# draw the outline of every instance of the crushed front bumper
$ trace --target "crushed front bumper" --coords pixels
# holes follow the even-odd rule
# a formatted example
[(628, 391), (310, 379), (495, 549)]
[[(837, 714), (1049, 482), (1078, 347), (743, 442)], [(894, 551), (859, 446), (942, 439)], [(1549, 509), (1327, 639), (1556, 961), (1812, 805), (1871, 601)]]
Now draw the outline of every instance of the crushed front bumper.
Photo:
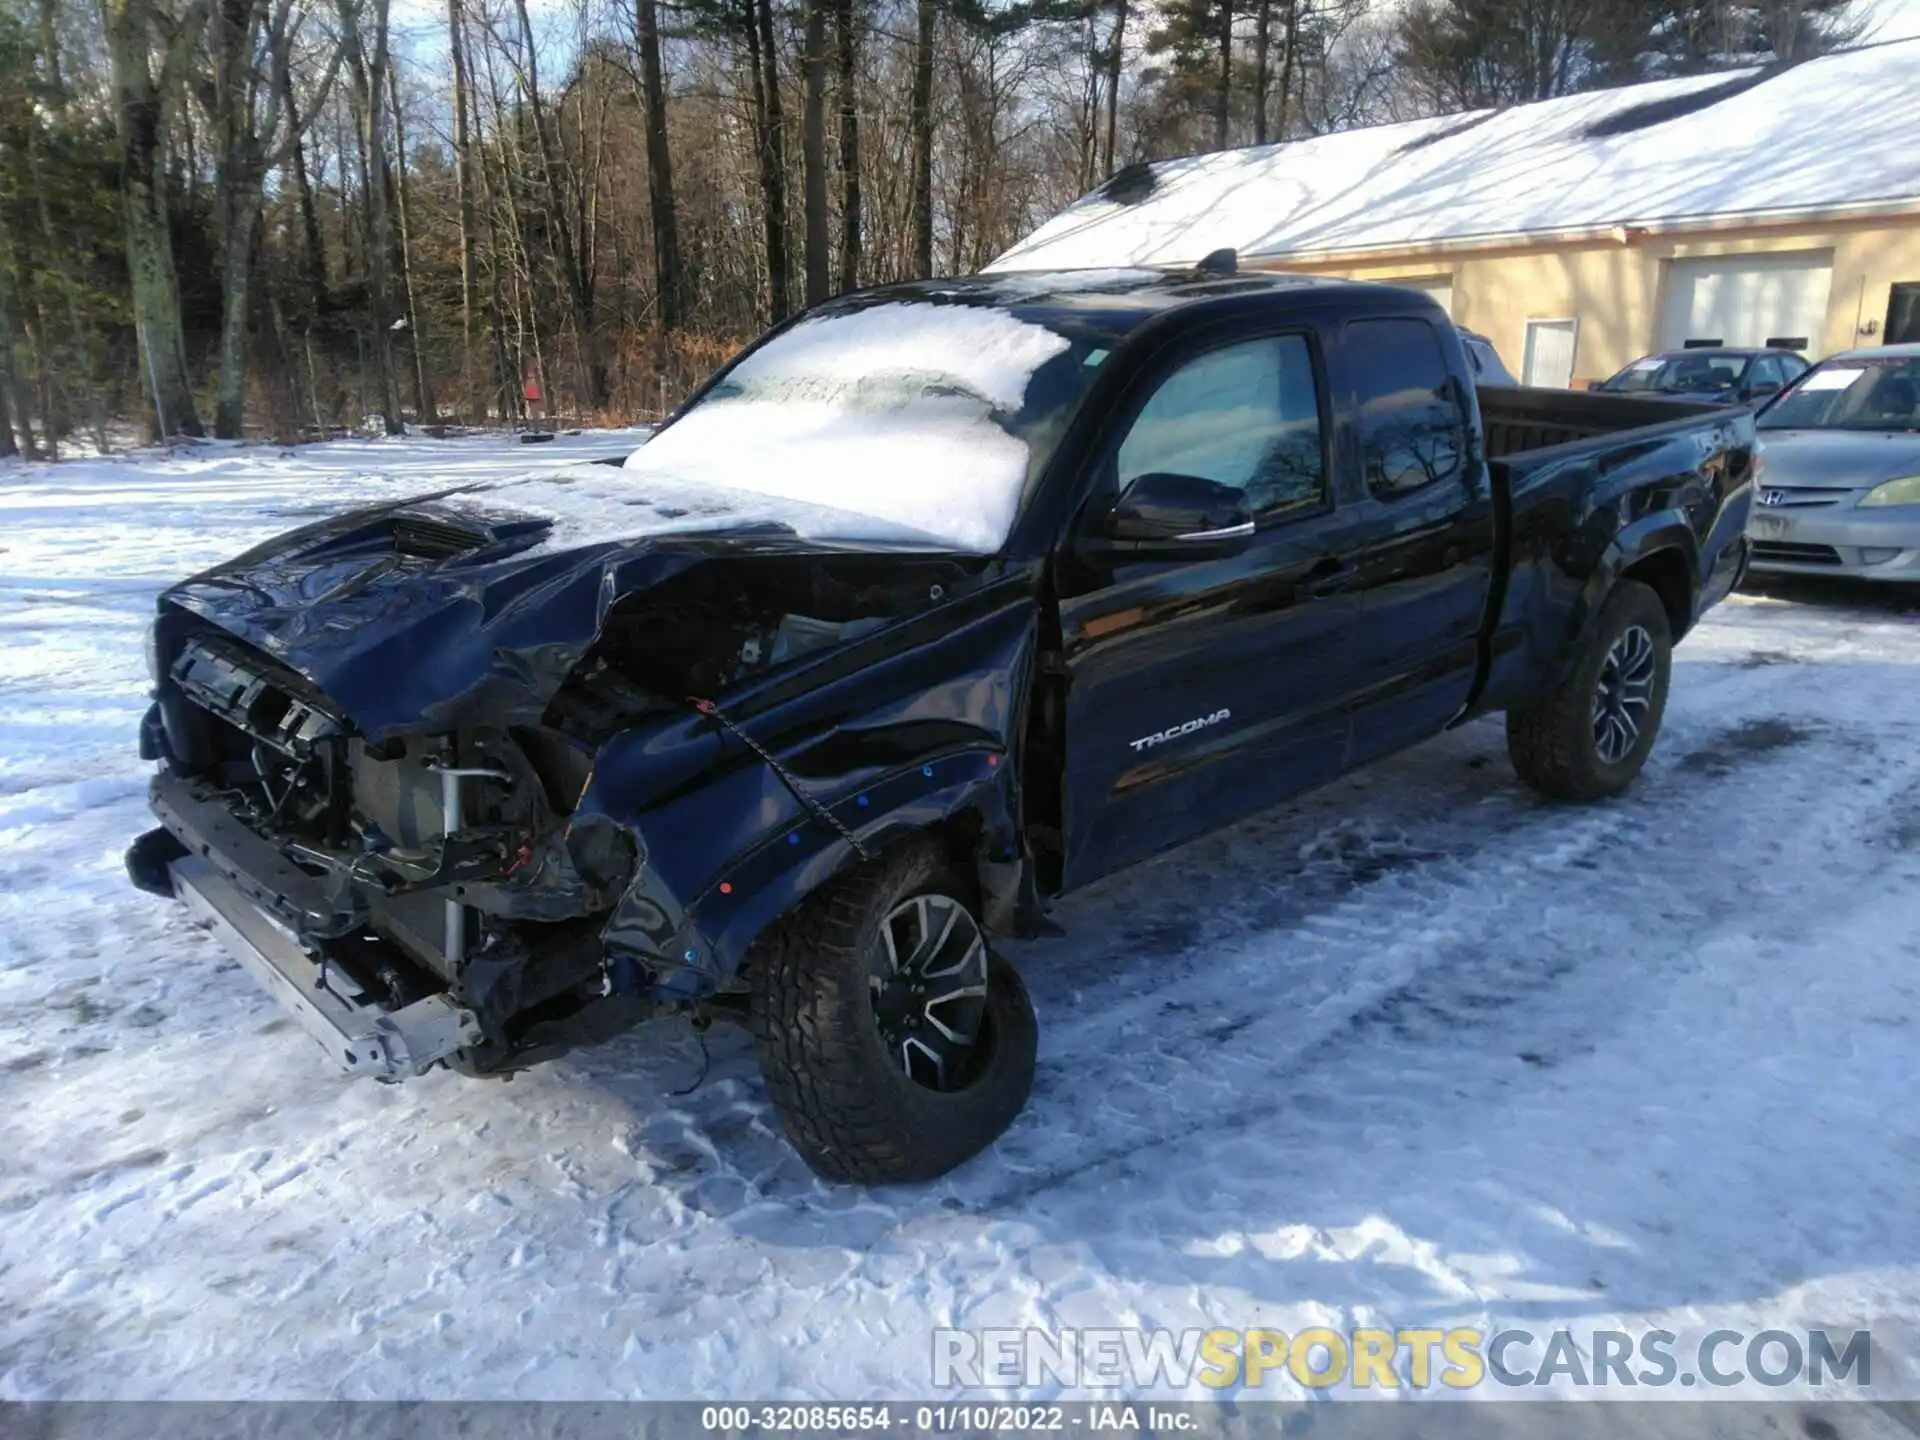
[(394, 1010), (381, 1007), (345, 970), (315, 957), (261, 900), (295, 921), (313, 909), (313, 898), (257, 882), (242, 889), (243, 871), (190, 823), (192, 806), (165, 806), (161, 795), (179, 802), (178, 782), (166, 776), (155, 784), (155, 808), (171, 824), (141, 836), (126, 854), (129, 873), (138, 888), (179, 899), (195, 919), (208, 926), (231, 956), (348, 1072), (391, 1082), (409, 1078), (483, 1039), (479, 1018), (445, 994), (434, 994)]

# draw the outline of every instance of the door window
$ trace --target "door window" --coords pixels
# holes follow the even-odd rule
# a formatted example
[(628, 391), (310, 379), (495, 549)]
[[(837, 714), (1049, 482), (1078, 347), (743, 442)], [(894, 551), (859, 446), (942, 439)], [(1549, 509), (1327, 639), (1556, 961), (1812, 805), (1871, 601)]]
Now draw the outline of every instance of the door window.
[(1391, 499), (1458, 476), (1466, 455), (1466, 425), (1437, 336), (1430, 325), (1410, 318), (1356, 321), (1346, 328), (1343, 349), (1353, 383), (1368, 487), (1380, 498)]
[(1773, 356), (1757, 358), (1748, 374), (1745, 384), (1749, 390), (1764, 384), (1784, 385), (1784, 378), (1779, 361)]
[(1318, 393), (1311, 352), (1303, 337), (1288, 334), (1223, 346), (1186, 363), (1160, 384), (1137, 415), (1120, 446), (1116, 462), (1119, 493), (1141, 475), (1162, 471), (1197, 476), (1243, 491), (1255, 517), (1323, 504), (1327, 493)]

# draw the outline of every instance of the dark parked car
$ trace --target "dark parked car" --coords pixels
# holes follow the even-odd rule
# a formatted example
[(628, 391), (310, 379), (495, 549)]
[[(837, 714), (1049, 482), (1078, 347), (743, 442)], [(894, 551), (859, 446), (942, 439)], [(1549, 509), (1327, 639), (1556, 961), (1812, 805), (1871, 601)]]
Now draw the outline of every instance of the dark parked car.
[(1520, 383), (1505, 366), (1491, 340), (1484, 336), (1461, 327), (1459, 333), (1466, 356), (1477, 383), (1483, 385), (1516, 386)]
[(1749, 413), (1555, 391), (1476, 389), (1455, 328), (1415, 290), (1292, 277), (1011, 275), (904, 285), (830, 300), (738, 356), (617, 472), (597, 465), (356, 511), (296, 531), (165, 591), (151, 638), (155, 701), (140, 730), (159, 821), (127, 857), (137, 884), (185, 900), (347, 1069), (393, 1081), (443, 1062), (467, 1073), (509, 1072), (663, 1014), (745, 1019), (791, 1141), (822, 1176), (867, 1183), (933, 1177), (983, 1148), (1026, 1103), (1037, 1039), (1026, 991), (988, 937), (1048, 933), (1050, 899), (1483, 714), (1502, 711), (1517, 772), (1545, 795), (1576, 802), (1620, 793), (1640, 771), (1661, 725), (1673, 644), (1734, 585), (1744, 565), (1754, 423)]
[(1610, 378), (1589, 387), (1601, 392), (1710, 404), (1745, 404), (1764, 400), (1787, 388), (1809, 368), (1808, 361), (1793, 351), (1775, 348), (1757, 349), (1708, 348), (1702, 347), (1647, 356), (1635, 361)]
[(1757, 503), (1749, 525), (1755, 570), (1840, 575), (1867, 580), (1920, 582), (1920, 343), (1844, 351), (1811, 370), (1795, 388), (1759, 413), (1763, 453)]

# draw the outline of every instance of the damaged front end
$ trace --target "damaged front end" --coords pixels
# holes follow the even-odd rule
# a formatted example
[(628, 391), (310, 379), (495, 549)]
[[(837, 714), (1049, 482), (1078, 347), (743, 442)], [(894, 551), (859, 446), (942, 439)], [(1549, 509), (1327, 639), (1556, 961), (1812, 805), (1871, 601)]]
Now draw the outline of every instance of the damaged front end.
[(610, 1036), (664, 1009), (725, 1011), (742, 1003), (741, 969), (752, 940), (820, 883), (888, 843), (892, 830), (940, 828), (978, 869), (987, 906), (1015, 926), (1037, 906), (1019, 841), (1016, 764), (1035, 631), (1032, 578), (971, 557), (696, 541), (606, 548), (562, 566), (549, 557), (428, 557), (411, 561), (356, 554), (362, 531), (320, 537), (311, 573), (298, 553), (255, 557), (169, 592), (156, 629), (156, 699), (142, 730), (142, 754), (161, 763), (150, 797), (160, 823), (127, 856), (136, 884), (183, 899), (347, 1069), (395, 1080), (444, 1062), (474, 1074), (516, 1068)]

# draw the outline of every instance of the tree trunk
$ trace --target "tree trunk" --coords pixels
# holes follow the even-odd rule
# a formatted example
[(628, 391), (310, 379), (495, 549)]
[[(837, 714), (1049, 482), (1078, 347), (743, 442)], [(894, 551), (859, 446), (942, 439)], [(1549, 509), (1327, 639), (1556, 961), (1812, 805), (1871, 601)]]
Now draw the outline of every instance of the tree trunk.
[(1267, 104), (1270, 81), (1270, 48), (1272, 11), (1271, 0), (1259, 0), (1256, 16), (1255, 57), (1252, 100), (1253, 116), (1253, 144), (1264, 145), (1268, 139), (1268, 117)]
[(311, 311), (316, 316), (325, 315), (329, 305), (325, 247), (306, 161), (301, 119), (288, 82), (283, 102), (296, 135), (288, 157), (296, 189), (301, 222), (302, 244), (302, 267), (305, 273)]
[(446, 0), (454, 86), (453, 136), (455, 179), (459, 227), (459, 256), (462, 338), (462, 375), (466, 392), (469, 417), (476, 424), (484, 422), (488, 409), (479, 369), (475, 363), (477, 240), (470, 119), (473, 105), (461, 0)]
[(855, 0), (836, 0), (836, 35), (838, 54), (839, 141), (838, 156), (842, 184), (840, 269), (839, 289), (844, 292), (859, 288), (862, 259), (862, 232), (859, 127), (859, 17), (855, 9)]
[(642, 95), (648, 164), (648, 197), (653, 246), (657, 306), (661, 329), (672, 331), (683, 323), (678, 222), (672, 169), (671, 150), (659, 28), (657, 0), (636, 0), (636, 32), (641, 64)]
[(1115, 159), (1118, 106), (1124, 59), (1124, 36), (1128, 13), (1128, 0), (1114, 0), (1115, 8), (1114, 30), (1110, 50), (1104, 140), (1105, 149), (1103, 173), (1110, 177), (1116, 169)]
[(250, 286), (258, 199), (256, 191), (250, 205), (246, 193), (223, 195), (220, 209), (223, 217), (221, 276), (221, 317), (215, 433), (221, 439), (243, 439), (247, 378)]
[(42, 61), (45, 67), (45, 83), (55, 98), (56, 105), (63, 96), (65, 87), (61, 64), (57, 21), (59, 0), (39, 0), (38, 14), (39, 40)]
[[(19, 318), (16, 313), (12, 291), (13, 260), (4, 215), (0, 213), (0, 456), (23, 454), (30, 459), (39, 458), (30, 419), (31, 410), (24, 381), (16, 369), (16, 347), (19, 337)], [(13, 435), (16, 428), (20, 437), (17, 446)], [(12, 413), (12, 426), (8, 422), (9, 409)]]
[[(238, 439), (243, 437), (247, 385), (249, 292), (262, 181), (253, 87), (258, 44), (265, 16), (263, 0), (218, 0), (212, 13), (206, 47), (210, 73), (198, 87), (214, 166), (214, 207), (220, 256), (221, 313), (214, 432), (221, 439)], [(277, 108), (278, 87), (272, 101)]]
[[(31, 316), (21, 316), (21, 327), (32, 362), (38, 408), (42, 423), (42, 441), (41, 458), (52, 461), (59, 460), (59, 440), (70, 428), (70, 417), (59, 396), (45, 340), (46, 330), (44, 313), (35, 305)], [(16, 394), (25, 393), (25, 387), (16, 380)]]
[(1214, 118), (1214, 149), (1225, 150), (1228, 145), (1230, 129), (1230, 108), (1232, 65), (1232, 43), (1234, 12), (1232, 0), (1219, 0), (1219, 66)]
[(932, 100), (936, 22), (935, 0), (916, 0), (916, 40), (909, 109), (911, 140), (911, 196), (912, 265), (915, 276), (930, 277), (933, 273), (932, 140)]
[(604, 409), (610, 401), (607, 367), (600, 357), (594, 316), (595, 298), (591, 254), (592, 236), (589, 228), (568, 213), (569, 196), (560, 164), (556, 162), (553, 130), (538, 83), (537, 48), (526, 0), (514, 0), (525, 54), (525, 68), (521, 73), (522, 93), (530, 113), (543, 193), (541, 214), (547, 223), (559, 252), (559, 264), (571, 306), (586, 377), (589, 402), (594, 409)]
[[(35, 198), (40, 240), (47, 263), (58, 276), (67, 334), (85, 392), (89, 426), (100, 452), (107, 450), (107, 402), (99, 380), (94, 348), (81, 317), (76, 294), (79, 288), (66, 257), (73, 247), (59, 238), (49, 201), (49, 180), (41, 162), (42, 132), (37, 128), (28, 129), (25, 149), (30, 185)], [(46, 57), (51, 72), (58, 73), (57, 38), (47, 34), (42, 41), (52, 47)], [(50, 100), (55, 113), (65, 118), (64, 89), (55, 91)]]
[(150, 0), (106, 0), (104, 9), (111, 60), (115, 119), (121, 152), (119, 184), (134, 323), (138, 340), (142, 386), (154, 410), (152, 433), (159, 440), (175, 434), (198, 436), (203, 433), (191, 390), (168, 216), (162, 94), (150, 65), (151, 25)]
[(400, 409), (392, 355), (390, 269), (393, 239), (388, 197), (390, 187), (382, 97), (388, 68), (388, 0), (367, 0), (374, 28), (370, 48), (359, 31), (358, 0), (336, 0), (341, 22), (341, 40), (351, 77), (361, 151), (366, 236), (370, 337), (377, 390), (376, 401), (386, 434), (401, 434)]
[(1293, 80), (1296, 68), (1301, 6), (1306, 0), (1286, 0), (1286, 5), (1277, 112), (1274, 133), (1276, 139), (1286, 140), (1292, 99)]
[(754, 71), (754, 97), (758, 128), (760, 180), (762, 190), (770, 323), (779, 323), (791, 310), (788, 282), (785, 145), (770, 0), (749, 0), (749, 59)]
[(805, 0), (804, 26), (802, 154), (805, 302), (809, 307), (824, 301), (830, 292), (829, 228), (825, 130), (826, 52), (826, 0)]
[(423, 424), (438, 423), (433, 391), (426, 374), (425, 335), (421, 324), (414, 277), (413, 237), (409, 216), (409, 191), (404, 119), (396, 80), (390, 74), (389, 83), (395, 141), (395, 185), (404, 299), (412, 360), (416, 413)]
[[(516, 369), (509, 354), (506, 335), (502, 267), (505, 262), (499, 209), (484, 151), (472, 169), (487, 236), (485, 269), (488, 287), (488, 336), (495, 377), (494, 391), (503, 421), (514, 424), (521, 412), (521, 396)], [(476, 97), (474, 115), (477, 122), (479, 112)]]

